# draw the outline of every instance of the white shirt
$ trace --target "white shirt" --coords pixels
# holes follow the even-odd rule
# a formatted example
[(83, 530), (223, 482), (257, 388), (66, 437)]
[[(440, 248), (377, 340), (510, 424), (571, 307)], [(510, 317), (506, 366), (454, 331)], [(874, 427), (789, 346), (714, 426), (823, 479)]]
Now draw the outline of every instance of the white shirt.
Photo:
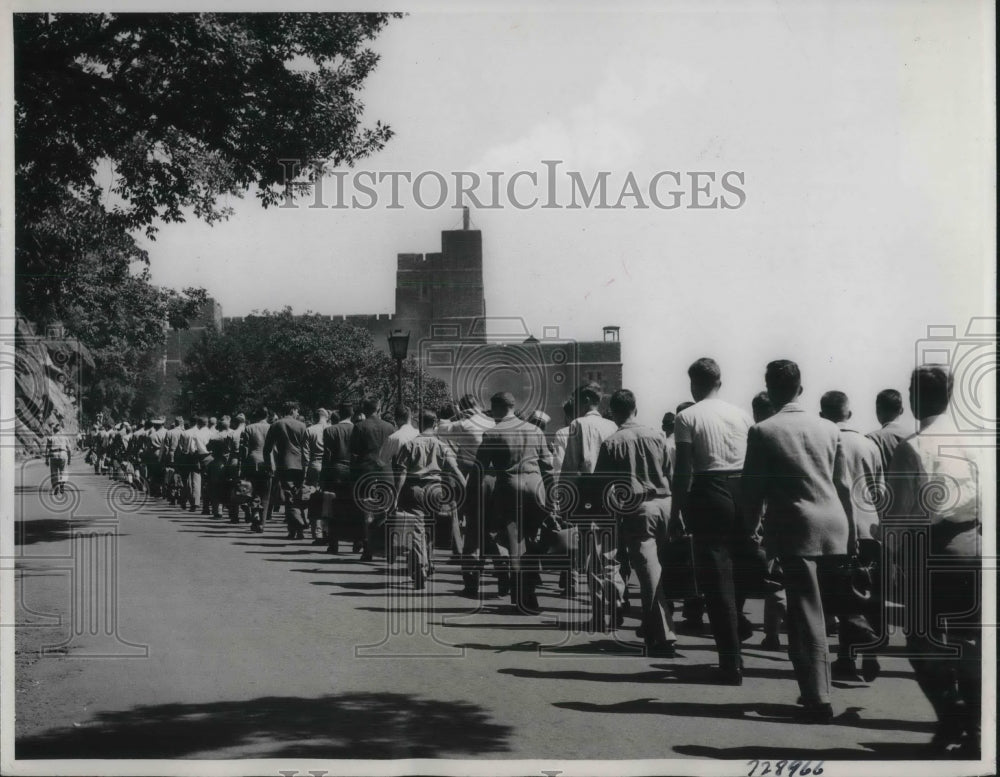
[(378, 457), (382, 461), (388, 463), (393, 461), (404, 444), (419, 435), (418, 431), (410, 422), (406, 422), (386, 439), (381, 446)]
[(556, 431), (552, 442), (553, 464), (552, 475), (557, 476), (561, 471), (563, 466), (566, 448), (568, 443), (569, 432), (570, 426), (565, 426)]
[(495, 421), (491, 418), (478, 411), (463, 411), (463, 418), (458, 421), (448, 423), (443, 429), (440, 423), (438, 429), (438, 436), (452, 447), (455, 452), (460, 467), (468, 468), (475, 464), (477, 451), (482, 442), (484, 431), (495, 427)]
[(692, 445), (692, 469), (693, 473), (718, 471), (742, 471), (746, 451), (748, 431), (753, 424), (751, 417), (744, 410), (715, 397), (708, 397), (687, 408), (676, 416), (674, 437), (677, 445), (687, 443)]
[(993, 438), (985, 439), (960, 433), (948, 413), (923, 420), (919, 433), (900, 443), (894, 452), (886, 479), (893, 496), (893, 503), (888, 511), (889, 515), (901, 518), (925, 518), (932, 526), (942, 522), (981, 524), (984, 516), (995, 519), (995, 451), (992, 447)]
[(591, 410), (574, 420), (568, 428), (568, 439), (562, 465), (562, 476), (569, 477), (592, 474), (596, 467), (598, 455), (603, 441), (619, 430), (617, 424), (609, 419), (605, 419), (595, 410)]

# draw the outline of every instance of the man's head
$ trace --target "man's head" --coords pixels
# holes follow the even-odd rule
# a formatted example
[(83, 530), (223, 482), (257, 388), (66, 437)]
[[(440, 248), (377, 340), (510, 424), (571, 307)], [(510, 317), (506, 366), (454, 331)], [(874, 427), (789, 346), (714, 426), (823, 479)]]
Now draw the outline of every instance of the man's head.
[(662, 430), (668, 438), (674, 433), (675, 413), (667, 411), (663, 416), (661, 422), (661, 428)]
[(152, 420), (147, 418), (144, 422), (143, 427), (144, 429), (148, 430), (152, 428), (153, 424), (152, 425)]
[(575, 419), (575, 407), (573, 399), (568, 399), (563, 403), (562, 407), (564, 415), (564, 421), (567, 426)]
[(341, 419), (338, 411), (334, 410), (329, 410), (329, 417), (328, 421), (332, 424), (338, 423)]
[(281, 409), (282, 415), (285, 417), (290, 416), (294, 417), (298, 415), (299, 406), (298, 402), (293, 400), (287, 400), (282, 403)]
[(393, 414), (393, 418), (397, 427), (401, 427), (409, 422), (411, 417), (411, 412), (409, 408), (402, 404), (398, 404), (394, 407)]
[(165, 419), (157, 417), (157, 418), (152, 419), (150, 423), (151, 423), (152, 427), (156, 429), (160, 429), (165, 423)]
[(762, 391), (753, 397), (752, 402), (752, 411), (754, 422), (759, 423), (774, 415), (775, 409), (766, 391)]
[(240, 412), (234, 416), (234, 425), (233, 423), (234, 428), (238, 428), (238, 427), (246, 422), (246, 417), (244, 413)]
[(613, 393), (609, 401), (609, 409), (612, 419), (620, 426), (636, 415), (636, 402), (634, 394), (630, 390), (624, 389), (620, 389)]
[(909, 401), (911, 409), (915, 418), (922, 420), (945, 412), (951, 399), (953, 388), (953, 375), (948, 366), (941, 364), (931, 364), (918, 367), (913, 371), (909, 388)]
[(230, 426), (231, 417), (228, 415), (223, 415), (218, 422), (218, 429), (225, 430), (229, 428)]
[(196, 420), (197, 425), (199, 428), (203, 428), (207, 426), (209, 422), (209, 418), (204, 415), (199, 415)]
[(842, 423), (850, 419), (852, 414), (850, 409), (848, 397), (844, 392), (833, 390), (823, 394), (820, 400), (820, 416), (834, 423)]
[(546, 412), (539, 410), (534, 410), (528, 417), (527, 421), (544, 432), (550, 419), (550, 418)]
[(361, 405), (361, 412), (367, 417), (375, 417), (378, 409), (378, 400), (372, 396), (368, 396), (363, 399)]
[[(425, 410), (420, 413), (419, 422), (420, 430), (421, 432), (434, 429), (438, 421), (438, 416), (433, 410)], [(409, 412), (407, 409), (407, 415), (403, 423), (406, 423), (409, 419)]]
[(584, 415), (592, 410), (596, 410), (600, 404), (602, 391), (599, 385), (595, 383), (589, 383), (578, 388), (575, 398), (575, 404), (578, 415)]
[(450, 421), (455, 418), (456, 414), (453, 404), (447, 403), (439, 408), (439, 416), (441, 420)]
[(467, 393), (460, 398), (459, 405), (460, 410), (464, 412), (477, 412), (481, 410), (481, 406), (477, 397), (471, 393)]
[(350, 420), (354, 414), (354, 407), (352, 402), (344, 402), (339, 405), (339, 412), (340, 420)]
[(878, 422), (882, 425), (887, 424), (897, 419), (903, 412), (903, 406), (902, 397), (899, 391), (890, 388), (882, 390), (877, 394), (875, 405)]
[(694, 362), (688, 369), (688, 374), (690, 382), (691, 393), (696, 402), (706, 398), (716, 391), (721, 387), (721, 371), (718, 364), (712, 358), (702, 357)]
[(184, 429), (184, 418), (179, 415), (174, 418), (174, 427)]
[(257, 422), (266, 421), (269, 416), (269, 411), (267, 407), (262, 405), (257, 407), (254, 411), (251, 417)]
[(209, 428), (216, 428), (218, 423), (218, 421), (216, 417), (210, 417), (208, 420), (208, 424)]
[(323, 424), (327, 423), (329, 421), (330, 415), (329, 411), (324, 408), (320, 408), (315, 412), (316, 423)]
[(768, 363), (765, 373), (765, 383), (768, 395), (776, 410), (793, 401), (800, 395), (802, 390), (801, 381), (801, 375), (797, 364), (789, 360), (776, 360)]
[(490, 408), (491, 414), (496, 420), (500, 420), (512, 414), (515, 403), (515, 397), (509, 392), (504, 391), (496, 393), (490, 397)]

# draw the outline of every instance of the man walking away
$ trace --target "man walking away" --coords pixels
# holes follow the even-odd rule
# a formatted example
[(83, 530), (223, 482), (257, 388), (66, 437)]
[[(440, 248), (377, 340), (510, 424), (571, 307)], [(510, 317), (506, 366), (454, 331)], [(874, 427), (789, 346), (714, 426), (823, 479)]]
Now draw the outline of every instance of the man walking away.
[(271, 487), (271, 478), (269, 461), (264, 454), (264, 448), (270, 426), (268, 408), (261, 406), (250, 416), (253, 422), (247, 425), (241, 434), (240, 447), (240, 457), (242, 464), (242, 475), (253, 484), (253, 499), (251, 503), (251, 532), (263, 533), (263, 525), (268, 509)]
[(353, 430), (352, 418), (354, 411), (352, 403), (341, 403), (338, 410), (339, 420), (327, 426), (323, 436), (323, 461), (321, 475), (321, 482), (324, 492), (333, 493), (331, 514), (324, 518), (328, 543), (327, 552), (336, 554), (339, 548), (338, 533), (343, 529), (339, 527), (353, 516), (353, 496), (351, 492), (351, 464), (350, 441)]
[[(909, 392), (909, 403), (921, 431), (898, 445), (889, 466), (887, 482), (896, 499), (883, 520), (883, 530), (897, 534), (896, 547), (911, 547), (910, 553), (898, 558), (909, 595), (902, 597), (908, 612), (907, 646), (918, 683), (938, 717), (938, 727), (928, 749), (933, 757), (981, 758), (981, 714), (983, 621), (982, 520), (996, 521), (995, 483), (996, 467), (994, 438), (980, 439), (959, 430), (952, 414), (953, 375), (947, 365), (921, 365), (912, 374)], [(941, 567), (928, 574), (928, 556), (933, 556)]]
[[(392, 461), (395, 478), (396, 504), (400, 510), (417, 514), (411, 536), (411, 572), (416, 590), (422, 589), (431, 569), (431, 548), (428, 543), (425, 522), (434, 520), (438, 514), (447, 511), (455, 512), (456, 507), (446, 498), (448, 493), (458, 493), (465, 484), (465, 479), (460, 470), (453, 450), (435, 435), (437, 416), (433, 411), (424, 411), (420, 417), (420, 432), (406, 441)], [(452, 483), (445, 483), (445, 478), (452, 478)]]
[(378, 415), (378, 401), (372, 397), (368, 397), (363, 400), (361, 408), (364, 419), (355, 424), (351, 434), (350, 447), (352, 458), (352, 479), (354, 483), (354, 518), (362, 523), (364, 539), (361, 544), (361, 561), (372, 561), (372, 556), (367, 534), (373, 521), (378, 516), (371, 515), (371, 504), (364, 499), (366, 493), (377, 487), (378, 483), (391, 484), (392, 476), (388, 463), (379, 458), (382, 446), (395, 430), (392, 425), (382, 420)]
[(306, 432), (307, 448), (306, 456), (307, 460), (307, 467), (304, 480), (305, 484), (315, 489), (309, 500), (307, 508), (311, 536), (313, 545), (324, 545), (328, 542), (325, 537), (325, 528), (321, 522), (321, 517), (323, 498), (320, 488), (320, 481), (323, 462), (323, 438), (325, 430), (329, 423), (330, 412), (321, 407), (315, 414), (316, 422), (307, 428)]
[(678, 510), (694, 537), (698, 578), (719, 656), (720, 680), (723, 684), (740, 685), (742, 680), (741, 640), (752, 636), (752, 628), (739, 611), (734, 580), (734, 552), (737, 538), (747, 534), (742, 524), (740, 482), (746, 448), (747, 433), (753, 422), (745, 411), (720, 399), (721, 369), (712, 358), (700, 358), (688, 370), (691, 394), (696, 403), (675, 417), (676, 461), (672, 517), (676, 518)]
[[(656, 430), (640, 425), (636, 420), (636, 399), (631, 391), (622, 388), (611, 396), (608, 407), (619, 429), (600, 445), (595, 475), (609, 484), (601, 492), (608, 495), (615, 489), (617, 494), (609, 505), (618, 525), (621, 538), (626, 547), (630, 564), (639, 579), (642, 606), (642, 632), (648, 655), (674, 657), (676, 639), (667, 600), (660, 584), (661, 570), (658, 548), (667, 539), (671, 500), (666, 473), (668, 466), (665, 438)], [(601, 548), (599, 556), (607, 566), (613, 557), (614, 548)], [(602, 575), (607, 599), (615, 582)], [(610, 570), (612, 577), (618, 572), (613, 565)]]
[(307, 464), (306, 453), (307, 449), (306, 426), (298, 417), (298, 403), (293, 401), (285, 401), (282, 407), (282, 417), (268, 428), (263, 451), (264, 462), (269, 462), (273, 454), (274, 473), (278, 482), (285, 508), (285, 518), (288, 529), (287, 539), (303, 539), (305, 522), (299, 502), (301, 489)]
[(786, 590), (789, 654), (799, 686), (801, 707), (796, 717), (803, 723), (830, 723), (834, 717), (830, 699), (830, 668), (824, 597), (835, 611), (839, 603), (830, 600), (830, 592), (837, 591), (836, 573), (857, 546), (850, 489), (840, 430), (834, 425), (808, 412), (796, 401), (802, 390), (800, 372), (795, 362), (781, 360), (768, 363), (764, 381), (776, 414), (750, 429), (742, 482), (748, 518), (756, 524), (766, 500), (768, 517), (764, 523), (764, 544), (769, 553), (781, 559)]
[[(862, 435), (850, 425), (851, 411), (847, 395), (840, 391), (828, 391), (820, 399), (821, 417), (837, 425), (841, 432), (841, 440), (848, 480), (852, 485), (854, 517), (858, 541), (859, 563), (869, 567), (880, 562), (880, 545), (877, 539), (879, 517), (873, 499), (884, 487), (884, 476), (879, 449), (872, 440)], [(863, 608), (848, 602), (843, 602), (845, 610), (838, 614), (838, 657), (831, 666), (831, 676), (834, 681), (850, 682), (873, 681), (880, 673), (880, 666), (875, 655), (865, 655), (862, 660), (862, 677), (858, 672), (853, 652), (856, 646), (873, 645), (878, 641), (875, 625), (881, 633), (879, 613), (881, 609), (881, 593), (877, 590), (872, 592), (868, 607)], [(882, 578), (878, 571), (873, 577)]]
[(500, 392), (490, 397), (491, 412), (496, 422), (495, 427), (484, 432), (482, 443), (477, 454), (477, 469), (484, 481), (490, 477), (494, 483), (489, 513), (493, 516), (502, 539), (509, 552), (511, 568), (510, 594), (512, 603), (521, 613), (538, 614), (540, 610), (535, 592), (541, 566), (537, 558), (530, 560), (524, 558), (525, 538), (536, 535), (546, 514), (544, 479), (550, 478), (552, 459), (544, 436), (538, 428), (517, 418), (514, 412), (515, 398), (508, 392)]
[(53, 428), (51, 434), (47, 436), (45, 446), (45, 458), (50, 470), (51, 489), (53, 494), (65, 494), (65, 487), (67, 480), (66, 467), (70, 464), (72, 456), (72, 444), (69, 438), (63, 433), (61, 424), (56, 424)]

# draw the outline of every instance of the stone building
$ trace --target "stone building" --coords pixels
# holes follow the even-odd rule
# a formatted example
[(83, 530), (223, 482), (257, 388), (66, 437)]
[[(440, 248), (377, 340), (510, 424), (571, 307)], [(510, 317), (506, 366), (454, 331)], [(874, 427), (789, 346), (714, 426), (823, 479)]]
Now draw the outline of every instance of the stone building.
[[(488, 317), (483, 280), (483, 246), (481, 230), (469, 229), (468, 209), (464, 210), (463, 229), (442, 231), (440, 252), (422, 254), (398, 253), (394, 312), (390, 314), (331, 316), (370, 330), (377, 345), (388, 351), (387, 335), (398, 329), (409, 333), (409, 355), (417, 357), (427, 372), (448, 382), (454, 398), (473, 392), (485, 402), (494, 391), (510, 390), (524, 409), (543, 409), (553, 418), (551, 430), (562, 425), (562, 404), (579, 384), (592, 381), (601, 385), (606, 395), (621, 387), (622, 369), (618, 326), (605, 326), (602, 340), (578, 342), (561, 338), (558, 327), (545, 326), (536, 338), (519, 317)], [(165, 397), (176, 394), (176, 375), (185, 354), (208, 326), (224, 327), (231, 318), (224, 318), (219, 304), (211, 299), (203, 314), (187, 331), (170, 332), (164, 361)]]

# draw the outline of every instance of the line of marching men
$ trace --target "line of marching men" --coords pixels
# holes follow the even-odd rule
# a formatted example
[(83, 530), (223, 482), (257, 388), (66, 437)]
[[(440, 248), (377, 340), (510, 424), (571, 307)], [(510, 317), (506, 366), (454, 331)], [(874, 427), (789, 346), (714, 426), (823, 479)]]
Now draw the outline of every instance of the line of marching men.
[[(765, 649), (779, 649), (778, 622), (784, 615), (789, 651), (800, 693), (797, 719), (811, 724), (832, 722), (831, 679), (871, 682), (881, 672), (875, 653), (884, 646), (887, 630), (881, 582), (904, 578), (893, 590), (916, 591), (904, 624), (916, 677), (941, 721), (931, 746), (937, 752), (978, 753), (981, 710), (981, 475), (994, 471), (981, 449), (968, 445), (949, 410), (953, 379), (948, 368), (932, 364), (913, 371), (909, 397), (917, 429), (904, 428), (900, 392), (881, 391), (875, 405), (882, 427), (866, 437), (851, 427), (848, 397), (838, 390), (824, 393), (819, 414), (806, 412), (798, 400), (803, 386), (797, 365), (785, 359), (767, 364), (764, 391), (753, 399), (753, 416), (720, 398), (721, 371), (712, 359), (697, 360), (688, 371), (693, 401), (666, 415), (660, 431), (636, 423), (636, 397), (627, 389), (614, 392), (603, 415), (600, 387), (582, 386), (565, 406), (567, 424), (547, 441), (543, 412), (515, 412), (516, 399), (506, 392), (491, 396), (487, 415), (473, 396), (462, 397), (457, 410), (423, 411), (414, 426), (408, 409), (398, 405), (390, 420), (379, 417), (377, 400), (317, 412), (312, 426), (300, 419), (296, 402), (285, 403), (279, 415), (261, 408), (251, 417), (177, 419), (169, 430), (159, 417), (134, 430), (126, 427), (96, 431), (88, 441), (96, 470), (132, 480), (179, 507), (240, 521), (259, 533), (279, 502), (290, 539), (310, 538), (336, 554), (341, 540), (351, 541), (366, 561), (387, 533), (402, 535), (417, 589), (433, 573), (426, 529), (436, 528), (460, 559), (466, 595), (477, 596), (487, 561), (493, 561), (499, 591), (526, 615), (541, 612), (536, 592), (548, 559), (565, 557), (559, 586), (571, 597), (582, 576), (590, 603), (592, 632), (613, 632), (624, 624), (630, 578), (638, 579), (641, 601), (639, 629), (649, 655), (672, 657), (676, 650), (673, 601), (685, 599), (684, 624), (696, 629), (705, 612), (719, 657), (718, 681), (733, 686), (742, 684), (741, 644), (754, 633), (742, 610), (748, 592), (765, 597)], [(887, 556), (885, 536), (922, 533), (931, 557), (946, 558), (948, 570), (928, 575), (928, 556)], [(830, 624), (840, 636), (836, 662), (829, 659)], [(925, 547), (916, 541), (894, 546)]]

